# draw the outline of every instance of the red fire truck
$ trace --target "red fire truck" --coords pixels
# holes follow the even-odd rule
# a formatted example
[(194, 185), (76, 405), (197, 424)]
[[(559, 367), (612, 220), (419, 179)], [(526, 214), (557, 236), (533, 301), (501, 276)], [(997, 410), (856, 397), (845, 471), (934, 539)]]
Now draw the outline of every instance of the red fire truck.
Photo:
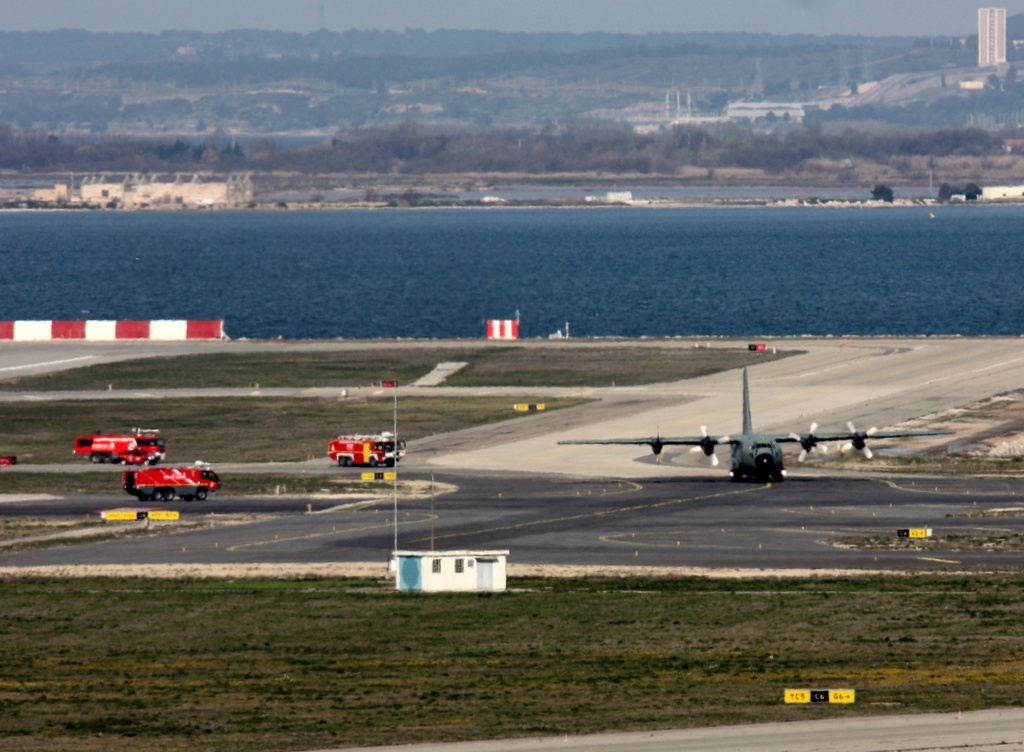
[(340, 436), (328, 444), (328, 457), (340, 466), (368, 466), (373, 467), (382, 466), (393, 467), (405, 454), (405, 441), (396, 440), (393, 433), (385, 432), (378, 435), (358, 435)]
[(147, 429), (135, 428), (128, 434), (91, 435), (76, 437), (73, 453), (77, 455), (88, 455), (93, 463), (155, 464), (165, 458), (165, 440), (160, 436), (158, 429)]
[(122, 485), (126, 492), (143, 501), (172, 500), (177, 494), (183, 501), (205, 500), (209, 494), (214, 492), (222, 486), (218, 474), (209, 468), (194, 467), (192, 468), (152, 468), (124, 471)]

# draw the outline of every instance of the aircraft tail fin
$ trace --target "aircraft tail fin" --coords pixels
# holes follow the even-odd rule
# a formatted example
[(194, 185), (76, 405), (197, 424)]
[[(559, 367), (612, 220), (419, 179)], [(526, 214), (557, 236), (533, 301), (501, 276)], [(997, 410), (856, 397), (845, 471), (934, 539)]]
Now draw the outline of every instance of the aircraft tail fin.
[(748, 378), (747, 369), (743, 368), (743, 426), (742, 430), (744, 434), (753, 434), (750, 408)]

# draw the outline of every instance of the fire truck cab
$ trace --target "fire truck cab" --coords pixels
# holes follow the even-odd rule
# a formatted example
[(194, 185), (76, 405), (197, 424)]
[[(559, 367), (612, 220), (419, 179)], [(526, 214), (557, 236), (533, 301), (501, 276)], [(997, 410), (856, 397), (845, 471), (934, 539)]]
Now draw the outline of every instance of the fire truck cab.
[(88, 455), (92, 463), (121, 463), (135, 465), (155, 465), (166, 457), (165, 439), (159, 435), (159, 429), (151, 429), (133, 428), (130, 434), (90, 435), (76, 437), (73, 452), (76, 456)]
[(340, 466), (393, 467), (405, 453), (405, 442), (397, 439), (390, 431), (377, 435), (356, 435), (340, 436), (328, 444), (328, 457)]

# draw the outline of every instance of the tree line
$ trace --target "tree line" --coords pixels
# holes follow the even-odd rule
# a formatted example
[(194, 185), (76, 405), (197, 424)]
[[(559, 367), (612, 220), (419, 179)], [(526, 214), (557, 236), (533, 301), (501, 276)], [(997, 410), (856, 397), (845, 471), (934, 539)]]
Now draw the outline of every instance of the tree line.
[(610, 175), (674, 176), (688, 166), (706, 169), (710, 178), (715, 169), (731, 167), (762, 170), (770, 174), (784, 174), (816, 160), (864, 160), (881, 163), (913, 157), (983, 156), (1001, 153), (1005, 134), (976, 128), (954, 128), (884, 134), (848, 129), (833, 134), (816, 125), (767, 133), (745, 126), (690, 127), (679, 126), (648, 134), (635, 133), (628, 125), (600, 122), (582, 122), (566, 126), (537, 129), (490, 126), (427, 126), (409, 122), (393, 126), (350, 130), (313, 145), (287, 148), (274, 139), (262, 138), (243, 143), (218, 132), (202, 140), (66, 137), (39, 129), (21, 130), (0, 122), (0, 168), (18, 171), (282, 171), (305, 173), (409, 174), (510, 173), (540, 175), (554, 173), (600, 173)]

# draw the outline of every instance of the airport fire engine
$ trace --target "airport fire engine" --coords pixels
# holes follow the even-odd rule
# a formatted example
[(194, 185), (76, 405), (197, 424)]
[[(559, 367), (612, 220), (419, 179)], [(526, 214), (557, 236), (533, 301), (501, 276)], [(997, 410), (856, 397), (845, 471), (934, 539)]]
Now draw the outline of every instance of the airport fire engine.
[(77, 455), (88, 455), (93, 463), (114, 463), (155, 465), (165, 458), (165, 440), (160, 436), (158, 429), (149, 429), (135, 428), (128, 434), (93, 435), (76, 437), (73, 453)]
[(169, 501), (177, 496), (186, 501), (196, 500), (201, 501), (221, 487), (221, 483), (218, 474), (210, 468), (195, 467), (193, 468), (152, 468), (124, 471), (122, 485), (126, 492), (143, 501)]
[(393, 467), (405, 454), (405, 442), (395, 439), (394, 433), (387, 432), (377, 435), (360, 435), (340, 436), (328, 444), (328, 457), (340, 466), (368, 466), (373, 467), (382, 466)]

